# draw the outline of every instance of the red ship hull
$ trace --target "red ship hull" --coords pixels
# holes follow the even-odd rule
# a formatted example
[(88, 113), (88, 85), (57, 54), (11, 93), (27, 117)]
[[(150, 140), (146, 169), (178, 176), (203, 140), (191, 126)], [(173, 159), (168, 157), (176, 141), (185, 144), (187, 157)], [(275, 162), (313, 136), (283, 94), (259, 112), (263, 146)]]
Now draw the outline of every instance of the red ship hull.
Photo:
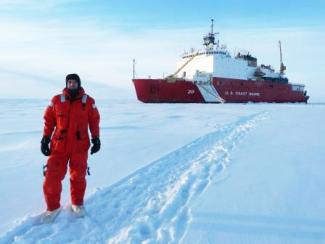
[(306, 96), (304, 91), (294, 89), (292, 84), (285, 84), (277, 82), (245, 80), (222, 78), (214, 77), (212, 83), (195, 82), (179, 79), (175, 81), (169, 81), (166, 79), (132, 79), (136, 90), (138, 100), (139, 100), (145, 103), (221, 103), (219, 102), (234, 103), (261, 102), (289, 103), (300, 102), (307, 103), (309, 96)]

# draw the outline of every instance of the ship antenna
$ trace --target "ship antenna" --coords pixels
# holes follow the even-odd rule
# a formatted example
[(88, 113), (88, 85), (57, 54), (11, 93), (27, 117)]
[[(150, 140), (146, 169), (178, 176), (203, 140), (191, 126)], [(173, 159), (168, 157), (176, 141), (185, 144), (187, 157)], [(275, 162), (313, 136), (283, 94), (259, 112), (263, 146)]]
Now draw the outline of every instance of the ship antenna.
[(133, 59), (133, 79), (135, 79), (135, 59)]
[(211, 34), (214, 34), (213, 29), (213, 25), (214, 19), (211, 19)]

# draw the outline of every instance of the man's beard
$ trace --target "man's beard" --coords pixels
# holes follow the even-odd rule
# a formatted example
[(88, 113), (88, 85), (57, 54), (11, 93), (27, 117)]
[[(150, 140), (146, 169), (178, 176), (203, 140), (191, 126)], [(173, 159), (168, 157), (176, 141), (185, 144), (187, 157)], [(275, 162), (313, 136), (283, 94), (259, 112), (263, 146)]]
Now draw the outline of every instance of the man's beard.
[(77, 89), (68, 89), (69, 95), (72, 97), (70, 98), (74, 98), (78, 95), (79, 91), (79, 88)]

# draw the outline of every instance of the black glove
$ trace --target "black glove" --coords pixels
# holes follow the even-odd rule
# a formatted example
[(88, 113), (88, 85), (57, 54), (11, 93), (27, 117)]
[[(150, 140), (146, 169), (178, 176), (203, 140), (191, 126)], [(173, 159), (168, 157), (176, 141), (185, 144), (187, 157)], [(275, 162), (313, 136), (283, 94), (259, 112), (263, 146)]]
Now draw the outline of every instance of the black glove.
[(49, 137), (45, 136), (44, 135), (41, 141), (41, 151), (45, 156), (49, 156), (51, 152), (50, 151), (49, 145), (50, 141), (51, 141)]
[(99, 138), (93, 138), (91, 141), (93, 145), (91, 148), (91, 154), (97, 153), (100, 149), (101, 143)]

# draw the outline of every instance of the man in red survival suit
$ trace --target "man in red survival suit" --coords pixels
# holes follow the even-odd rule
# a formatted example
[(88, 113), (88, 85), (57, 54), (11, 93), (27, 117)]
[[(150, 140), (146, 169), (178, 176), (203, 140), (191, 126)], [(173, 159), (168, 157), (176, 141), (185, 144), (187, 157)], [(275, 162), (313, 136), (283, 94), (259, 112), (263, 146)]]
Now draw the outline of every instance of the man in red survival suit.
[(70, 74), (66, 76), (66, 86), (61, 94), (54, 96), (45, 111), (44, 118), (44, 128), (43, 137), (41, 141), (41, 150), (44, 155), (49, 157), (48, 159), (43, 188), (47, 209), (44, 215), (50, 215), (60, 210), (60, 199), (62, 188), (62, 182), (67, 171), (67, 166), (69, 163), (71, 200), (71, 207), (72, 211), (82, 216), (84, 215), (84, 197), (86, 186), (86, 179), (88, 152), (90, 145), (88, 130), (90, 129), (92, 140), (91, 154), (98, 152), (100, 150), (99, 127), (100, 116), (93, 98), (86, 94), (84, 90), (81, 86), (81, 82), (78, 74)]

